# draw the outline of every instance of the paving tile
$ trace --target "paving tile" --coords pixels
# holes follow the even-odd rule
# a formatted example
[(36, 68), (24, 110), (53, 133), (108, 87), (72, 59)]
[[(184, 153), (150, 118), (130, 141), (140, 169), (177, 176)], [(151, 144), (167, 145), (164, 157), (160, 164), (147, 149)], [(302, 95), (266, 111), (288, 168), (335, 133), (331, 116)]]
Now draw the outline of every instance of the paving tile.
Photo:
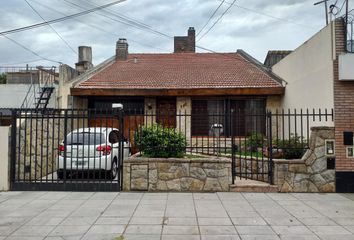
[(353, 218), (349, 217), (336, 217), (331, 219), (337, 223), (337, 224), (342, 225), (354, 225), (354, 216)]
[(161, 240), (161, 236), (159, 235), (147, 235), (131, 234), (124, 234), (124, 240)]
[[(120, 234), (86, 234), (79, 240), (114, 240), (118, 238), (118, 237), (122, 235)], [(125, 237), (124, 240), (126, 240)]]
[(311, 235), (280, 235), (281, 240), (319, 240), (321, 239), (317, 236), (313, 234)]
[(197, 219), (194, 217), (187, 218), (169, 217), (165, 217), (163, 222), (165, 226), (166, 225), (175, 225), (179, 226), (188, 225), (186, 226), (193, 225), (197, 225)]
[(311, 235), (313, 234), (307, 227), (303, 226), (272, 226), (273, 230), (279, 235)]
[(128, 224), (128, 223), (130, 219), (129, 217), (99, 217), (95, 223), (97, 225), (101, 224), (104, 225), (123, 225)]
[(49, 218), (43, 217), (36, 217), (25, 224), (27, 225), (41, 225), (39, 226), (48, 225), (53, 225), (55, 226), (61, 223), (64, 219), (63, 217), (47, 217)]
[(264, 218), (258, 217), (242, 217), (234, 218), (235, 217), (231, 218), (232, 221), (235, 226), (252, 226), (267, 225), (267, 223), (262, 219)]
[(202, 226), (202, 225), (215, 226), (226, 226), (233, 225), (230, 219), (231, 218), (198, 218), (198, 224)]
[(236, 226), (237, 232), (241, 235), (273, 235), (276, 233), (268, 226)]
[(97, 217), (71, 217), (71, 216), (63, 220), (60, 224), (60, 225), (73, 226), (80, 226), (91, 225), (96, 221)]
[(345, 234), (341, 235), (335, 234), (337, 235), (319, 235), (320, 239), (323, 240), (354, 240), (354, 235), (350, 234)]
[(354, 234), (354, 225), (350, 226), (344, 226), (344, 228), (345, 228), (349, 231)]
[(153, 224), (162, 225), (163, 223), (163, 218), (161, 217), (134, 217), (130, 220), (129, 224), (137, 225), (142, 224), (148, 224), (152, 225)]
[(10, 235), (13, 232), (18, 228), (21, 226), (9, 225), (2, 225), (4, 226), (0, 226), (0, 236), (6, 236)]
[(90, 227), (90, 225), (80, 226), (65, 226), (59, 225), (61, 226), (57, 226), (49, 235), (49, 236), (68, 237), (80, 237), (84, 235), (88, 230)]
[(200, 240), (200, 236), (198, 235), (162, 235), (162, 240)]
[(164, 226), (163, 229), (162, 234), (165, 235), (199, 235), (199, 233), (198, 226), (174, 226), (168, 225), (170, 226)]
[(303, 218), (297, 219), (305, 225), (314, 226), (322, 226), (329, 225), (327, 226), (333, 225), (337, 225), (336, 223), (329, 218), (325, 217), (311, 217), (307, 218)]
[(161, 234), (162, 230), (162, 225), (128, 225), (128, 226), (126, 229), (125, 233), (128, 234), (150, 235), (154, 235)]
[(23, 226), (14, 232), (11, 236), (16, 237), (20, 236), (31, 237), (44, 237), (48, 235), (55, 227), (56, 226), (31, 226), (25, 225), (27, 226)]
[(275, 217), (266, 217), (264, 218), (266, 222), (268, 222), (269, 225), (280, 226), (291, 226), (289, 225), (296, 226), (304, 225), (295, 218), (290, 216), (291, 217), (281, 217), (283, 218)]
[(342, 235), (346, 234), (350, 235), (351, 233), (347, 230), (344, 228), (340, 226), (308, 226), (308, 228), (316, 234), (319, 235)]
[(280, 238), (276, 235), (240, 235), (240, 238), (243, 240), (280, 240)]
[(103, 234), (120, 234), (124, 232), (125, 226), (126, 225), (93, 225), (89, 230), (87, 233), (89, 235), (93, 235), (98, 234), (96, 235)]
[(12, 236), (5, 239), (9, 240), (7, 239), (14, 240), (41, 240), (46, 239), (45, 237), (35, 236), (37, 237), (22, 236)]
[(236, 229), (232, 226), (199, 226), (201, 235), (237, 235)]
[(201, 240), (240, 240), (240, 237), (237, 235), (202, 235), (201, 238)]
[(112, 200), (118, 196), (119, 194), (120, 193), (110, 192), (97, 192), (93, 194), (90, 198), (90, 200)]

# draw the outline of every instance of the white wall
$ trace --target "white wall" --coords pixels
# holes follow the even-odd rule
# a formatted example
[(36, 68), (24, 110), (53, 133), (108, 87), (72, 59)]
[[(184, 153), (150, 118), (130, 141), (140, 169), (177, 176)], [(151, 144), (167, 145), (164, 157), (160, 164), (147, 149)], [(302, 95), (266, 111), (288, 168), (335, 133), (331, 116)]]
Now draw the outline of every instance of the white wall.
[(301, 109), (314, 109), (312, 108), (331, 109), (334, 107), (333, 89), (333, 73), (332, 50), (332, 34), (331, 25), (328, 25), (306, 42), (278, 63), (272, 67), (273, 72), (288, 82), (282, 102), (281, 107), (285, 109)]
[(354, 81), (354, 53), (346, 53), (339, 55), (339, 80), (348, 81)]
[(0, 157), (0, 191), (5, 191), (9, 190), (9, 169), (10, 165), (9, 164), (9, 148), (8, 150), (9, 142), (9, 135), (10, 127), (0, 127)]

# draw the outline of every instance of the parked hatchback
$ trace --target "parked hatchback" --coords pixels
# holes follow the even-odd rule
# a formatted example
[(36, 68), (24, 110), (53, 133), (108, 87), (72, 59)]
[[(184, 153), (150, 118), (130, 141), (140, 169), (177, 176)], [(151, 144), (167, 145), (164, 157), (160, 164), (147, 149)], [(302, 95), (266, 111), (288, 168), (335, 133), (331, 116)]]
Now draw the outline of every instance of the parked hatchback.
[[(80, 128), (69, 133), (59, 147), (59, 152), (57, 168), (57, 173), (58, 179), (64, 179), (64, 168), (67, 177), (75, 175), (88, 175), (92, 173), (96, 174), (98, 172), (100, 177), (106, 177), (113, 179), (117, 177), (119, 162), (119, 130), (114, 128)], [(128, 141), (124, 141), (123, 148), (123, 153), (124, 157), (128, 157), (130, 154), (130, 145)]]

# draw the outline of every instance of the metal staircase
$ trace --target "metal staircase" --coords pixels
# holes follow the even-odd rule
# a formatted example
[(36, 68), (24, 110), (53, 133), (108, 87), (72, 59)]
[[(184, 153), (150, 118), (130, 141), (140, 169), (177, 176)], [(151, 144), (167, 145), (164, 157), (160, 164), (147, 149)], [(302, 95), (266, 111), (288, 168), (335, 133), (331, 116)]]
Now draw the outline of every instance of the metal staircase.
[[(55, 89), (54, 85), (55, 77), (55, 67), (53, 67), (49, 70), (46, 70), (38, 66), (38, 70), (43, 72), (40, 75), (41, 76), (38, 81), (38, 83), (33, 81), (32, 76), (31, 74), (31, 82), (30, 86), (21, 106), (21, 109), (30, 109), (34, 108), (39, 110), (44, 109), (46, 109), (49, 103), (51, 97)], [(43, 77), (43, 73), (45, 74), (45, 77)]]

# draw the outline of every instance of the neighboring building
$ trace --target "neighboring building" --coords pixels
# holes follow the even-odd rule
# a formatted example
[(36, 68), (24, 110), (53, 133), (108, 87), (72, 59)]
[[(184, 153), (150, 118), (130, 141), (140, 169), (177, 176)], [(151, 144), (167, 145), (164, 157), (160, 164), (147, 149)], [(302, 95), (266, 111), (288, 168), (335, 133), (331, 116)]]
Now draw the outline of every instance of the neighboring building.
[[(127, 114), (156, 114), (156, 122), (171, 126), (179, 127), (180, 122), (176, 117), (176, 113), (189, 114), (198, 112), (198, 119), (193, 117), (186, 122), (188, 131), (193, 136), (209, 135), (210, 125), (216, 122), (224, 124), (224, 135), (230, 135), (232, 127), (235, 134), (245, 136), (248, 132), (245, 126), (248, 120), (245, 113), (249, 111), (260, 111), (265, 112), (267, 108), (276, 108), (280, 106), (279, 100), (285, 90), (282, 79), (274, 75), (260, 63), (242, 50), (232, 53), (195, 53), (195, 33), (194, 28), (189, 28), (187, 37), (175, 37), (175, 52), (170, 54), (138, 54), (128, 53), (128, 43), (124, 38), (117, 41), (115, 57), (108, 60), (69, 81), (63, 78), (62, 92), (64, 96), (60, 96), (62, 107), (111, 108), (112, 103), (123, 103)], [(211, 119), (208, 115), (233, 111), (242, 113), (238, 115), (237, 125), (228, 128), (227, 119)], [(66, 75), (77, 75), (74, 70), (62, 65), (62, 72)], [(261, 132), (265, 125), (265, 118), (260, 118), (253, 123), (258, 125)]]
[(265, 67), (270, 68), (291, 53), (293, 51), (285, 50), (270, 50), (272, 51), (268, 51), (267, 55), (264, 62)]
[[(336, 187), (338, 192), (354, 192), (354, 158), (353, 154), (354, 110), (354, 53), (349, 51), (347, 47), (347, 38), (345, 34), (346, 25), (343, 19), (339, 18), (332, 22), (295, 50), (272, 67), (272, 71), (286, 81), (286, 90), (281, 102), (281, 107), (287, 109), (329, 109), (334, 109), (334, 115), (335, 137), (336, 144), (335, 148), (336, 162)], [(319, 119), (314, 125), (325, 125)], [(351, 141), (344, 141), (344, 139), (348, 139)]]

